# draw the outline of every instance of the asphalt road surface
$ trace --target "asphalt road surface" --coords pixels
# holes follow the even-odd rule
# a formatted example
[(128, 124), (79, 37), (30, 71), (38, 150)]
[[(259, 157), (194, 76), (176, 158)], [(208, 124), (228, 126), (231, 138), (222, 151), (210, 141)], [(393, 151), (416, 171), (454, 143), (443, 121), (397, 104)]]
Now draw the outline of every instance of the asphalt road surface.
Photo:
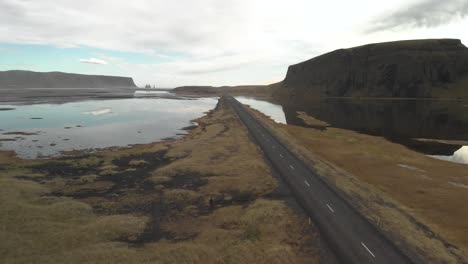
[(391, 264), (412, 263), (410, 259), (397, 248), (392, 242), (387, 239), (346, 201), (340, 196), (283, 145), (248, 112), (242, 106), (234, 97), (226, 97), (226, 101), (233, 107), (267, 157), (284, 180), (288, 184), (296, 198), (317, 225), (322, 235), (326, 239), (337, 256), (342, 263), (356, 263), (360, 264), (371, 263), (387, 263)]

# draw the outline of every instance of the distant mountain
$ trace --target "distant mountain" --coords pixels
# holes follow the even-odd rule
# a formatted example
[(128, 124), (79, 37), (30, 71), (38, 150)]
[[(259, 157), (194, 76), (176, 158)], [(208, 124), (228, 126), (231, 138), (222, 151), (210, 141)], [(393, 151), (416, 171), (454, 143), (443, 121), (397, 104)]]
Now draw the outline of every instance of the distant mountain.
[(409, 98), (468, 98), (468, 50), (459, 40), (451, 39), (431, 39), (427, 40), (413, 40), (371, 44), (354, 48), (337, 50), (289, 67), (286, 77), (283, 82), (273, 85), (274, 96), (279, 99), (287, 100), (296, 99), (307, 100), (312, 98), (329, 97), (386, 97)]
[(245, 95), (258, 96), (270, 94), (269, 87), (264, 85), (244, 85), (240, 86), (222, 86), (218, 87), (210, 86), (183, 86), (172, 89), (176, 93), (184, 94), (203, 95), (220, 95), (224, 94), (239, 95)]
[(177, 87), (172, 90), (177, 93), (196, 94), (216, 94), (221, 93), (225, 90), (224, 89), (223, 87), (203, 86), (180, 86), (182, 87)]
[(47, 73), (26, 71), (14, 70), (12, 71), (6, 71), (0, 72), (0, 89), (3, 88), (101, 88), (124, 87), (136, 87), (136, 86), (132, 78), (125, 77), (90, 75), (75, 74), (59, 72), (48, 72)]

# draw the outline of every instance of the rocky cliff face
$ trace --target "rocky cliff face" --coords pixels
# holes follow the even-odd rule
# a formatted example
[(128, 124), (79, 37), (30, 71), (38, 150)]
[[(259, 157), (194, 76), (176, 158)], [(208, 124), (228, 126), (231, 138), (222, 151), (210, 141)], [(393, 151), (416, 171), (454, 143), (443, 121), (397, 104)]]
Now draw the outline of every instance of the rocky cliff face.
[(45, 73), (25, 71), (7, 71), (3, 72), (0, 72), (0, 88), (100, 88), (123, 87), (136, 87), (132, 78), (126, 77), (105, 76), (73, 74), (58, 72), (51, 72)]
[(401, 97), (424, 98), (468, 98), (468, 50), (459, 40), (449, 39), (437, 39), (435, 40), (417, 40), (372, 44), (354, 48), (337, 50), (289, 67), (286, 78), (275, 90), (275, 96), (279, 98), (298, 98), (303, 99), (321, 97)]

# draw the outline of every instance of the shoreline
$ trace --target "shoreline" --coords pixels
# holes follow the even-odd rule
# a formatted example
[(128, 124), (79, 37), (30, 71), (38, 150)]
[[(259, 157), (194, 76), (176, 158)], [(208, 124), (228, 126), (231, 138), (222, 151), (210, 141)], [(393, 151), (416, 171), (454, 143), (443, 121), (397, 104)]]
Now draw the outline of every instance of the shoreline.
[[(27, 105), (1, 108), (8, 112), (0, 113), (5, 120), (4, 126), (0, 128), (0, 145), (2, 150), (16, 150), (19, 157), (26, 159), (39, 159), (58, 158), (64, 154), (83, 152), (83, 154), (104, 151), (118, 147), (126, 148), (136, 144), (149, 144), (154, 142), (177, 138), (188, 133), (188, 129), (193, 129), (193, 119), (203, 116), (205, 112), (212, 109), (217, 102), (217, 98), (203, 98), (187, 101), (179, 97), (168, 98), (154, 97), (134, 97), (125, 99), (100, 100), (95, 98), (89, 98), (75, 102), (68, 102), (62, 105), (63, 99), (58, 102), (47, 100), (46, 104), (36, 104), (32, 102), (23, 102)], [(106, 136), (105, 126), (118, 128), (110, 138)], [(178, 107), (193, 107), (193, 111), (188, 112), (184, 109), (178, 110)], [(71, 117), (58, 114), (62, 111)], [(127, 125), (132, 120), (132, 125)]]

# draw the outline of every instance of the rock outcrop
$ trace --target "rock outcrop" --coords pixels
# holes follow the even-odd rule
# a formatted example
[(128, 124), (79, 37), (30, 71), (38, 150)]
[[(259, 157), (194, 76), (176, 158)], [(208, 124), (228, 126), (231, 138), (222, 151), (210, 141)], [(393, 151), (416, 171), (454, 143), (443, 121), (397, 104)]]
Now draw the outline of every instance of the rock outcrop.
[(390, 97), (413, 98), (468, 98), (468, 50), (459, 40), (451, 39), (434, 39), (432, 40), (416, 40), (371, 44), (354, 48), (337, 50), (289, 67), (286, 78), (276, 86), (274, 94), (276, 98), (297, 98), (302, 100), (319, 97)]
[(101, 88), (124, 87), (136, 87), (136, 86), (132, 78), (126, 77), (109, 76), (89, 75), (74, 74), (58, 72), (48, 72), (44, 73), (40, 72), (22, 71), (14, 70), (16, 71), (8, 71), (0, 72), (0, 89), (3, 88)]

